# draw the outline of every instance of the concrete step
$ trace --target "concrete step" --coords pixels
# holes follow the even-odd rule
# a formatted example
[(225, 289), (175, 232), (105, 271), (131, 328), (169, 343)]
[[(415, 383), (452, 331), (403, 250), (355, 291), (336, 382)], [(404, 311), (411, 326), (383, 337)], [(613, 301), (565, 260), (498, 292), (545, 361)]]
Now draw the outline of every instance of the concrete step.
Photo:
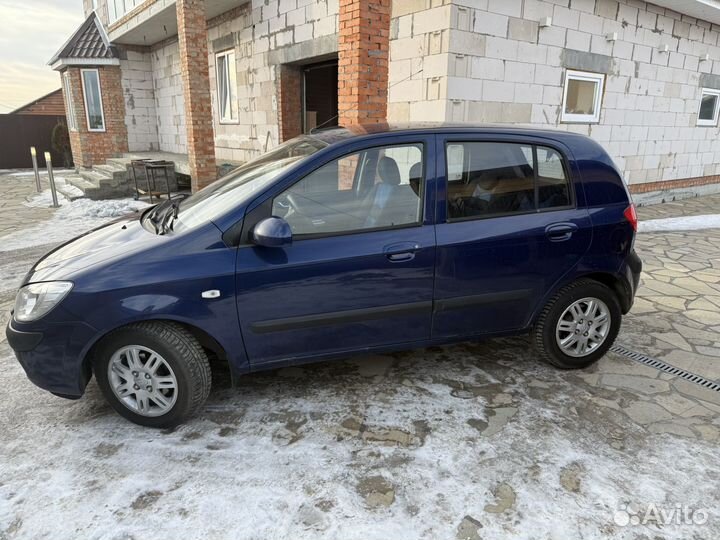
[(97, 200), (107, 198), (103, 196), (103, 191), (97, 182), (89, 180), (80, 175), (72, 177), (67, 177), (65, 182), (81, 190), (86, 198), (93, 200)]
[(108, 176), (104, 173), (99, 172), (94, 170), (81, 170), (79, 174), (82, 179), (85, 183), (80, 185), (72, 183), (82, 189), (86, 197), (94, 200), (126, 197), (134, 195), (134, 188), (130, 184), (126, 177), (119, 178), (114, 176)]
[(81, 176), (64, 174), (62, 177), (64, 181), (56, 181), (56, 190), (71, 201), (85, 197), (85, 189), (80, 186), (84, 185), (87, 188), (95, 187), (80, 177)]
[(98, 165), (93, 167), (93, 170), (102, 174), (112, 177), (120, 175), (123, 176), (127, 176), (127, 172), (125, 167), (117, 166), (113, 164), (105, 164), (103, 165)]
[(130, 158), (121, 157), (117, 158), (110, 158), (106, 160), (106, 165), (119, 169), (126, 170), (126, 167), (130, 164), (131, 160)]

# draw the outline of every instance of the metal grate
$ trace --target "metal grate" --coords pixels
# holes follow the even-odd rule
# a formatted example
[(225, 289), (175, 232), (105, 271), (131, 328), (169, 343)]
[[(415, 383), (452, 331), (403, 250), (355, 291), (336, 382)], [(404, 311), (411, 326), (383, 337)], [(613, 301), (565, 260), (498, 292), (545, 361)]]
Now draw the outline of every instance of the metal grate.
[(635, 361), (649, 366), (677, 377), (681, 378), (705, 388), (713, 391), (720, 392), (720, 384), (701, 376), (676, 367), (659, 360), (631, 350), (616, 344), (609, 349), (614, 353), (622, 355)]

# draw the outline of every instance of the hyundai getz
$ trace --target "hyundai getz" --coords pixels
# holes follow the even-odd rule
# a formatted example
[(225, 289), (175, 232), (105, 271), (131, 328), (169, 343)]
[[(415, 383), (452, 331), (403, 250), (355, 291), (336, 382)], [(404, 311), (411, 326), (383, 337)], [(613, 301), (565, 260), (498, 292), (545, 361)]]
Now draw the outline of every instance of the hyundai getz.
[(622, 316), (631, 309), (642, 265), (633, 248), (637, 218), (621, 174), (603, 149), (591, 139), (572, 133), (512, 128), (434, 126), (377, 126), (371, 128), (333, 129), (292, 139), (189, 197), (170, 200), (87, 233), (55, 249), (35, 264), (22, 283), (7, 331), (8, 342), (33, 383), (61, 397), (79, 398), (92, 376), (115, 411), (137, 424), (155, 427), (175, 426), (199, 410), (211, 389), (210, 357), (229, 364), (233, 376), (307, 361), (418, 347), (493, 336), (530, 333), (536, 356), (562, 369), (585, 368), (605, 354), (618, 334)]

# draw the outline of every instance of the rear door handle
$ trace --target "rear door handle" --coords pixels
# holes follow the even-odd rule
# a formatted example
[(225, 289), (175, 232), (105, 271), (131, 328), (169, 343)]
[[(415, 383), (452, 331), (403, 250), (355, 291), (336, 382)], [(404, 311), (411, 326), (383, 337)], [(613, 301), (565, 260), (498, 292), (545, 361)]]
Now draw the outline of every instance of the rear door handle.
[(578, 230), (578, 226), (576, 224), (569, 222), (562, 223), (557, 223), (546, 226), (545, 232), (546, 236), (553, 242), (567, 241), (571, 238), (574, 232)]
[(415, 242), (401, 242), (394, 244), (388, 245), (383, 248), (383, 251), (389, 261), (394, 262), (403, 262), (412, 260), (415, 256), (415, 253), (420, 249), (420, 245)]

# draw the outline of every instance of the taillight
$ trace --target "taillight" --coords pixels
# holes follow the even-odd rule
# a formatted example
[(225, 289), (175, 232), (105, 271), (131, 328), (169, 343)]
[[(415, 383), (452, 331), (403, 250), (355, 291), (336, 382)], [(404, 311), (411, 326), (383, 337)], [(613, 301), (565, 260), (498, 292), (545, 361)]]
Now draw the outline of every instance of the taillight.
[(624, 215), (625, 219), (629, 222), (632, 227), (634, 231), (637, 231), (638, 224), (638, 220), (636, 210), (634, 204), (630, 203), (632, 204), (624, 210)]

